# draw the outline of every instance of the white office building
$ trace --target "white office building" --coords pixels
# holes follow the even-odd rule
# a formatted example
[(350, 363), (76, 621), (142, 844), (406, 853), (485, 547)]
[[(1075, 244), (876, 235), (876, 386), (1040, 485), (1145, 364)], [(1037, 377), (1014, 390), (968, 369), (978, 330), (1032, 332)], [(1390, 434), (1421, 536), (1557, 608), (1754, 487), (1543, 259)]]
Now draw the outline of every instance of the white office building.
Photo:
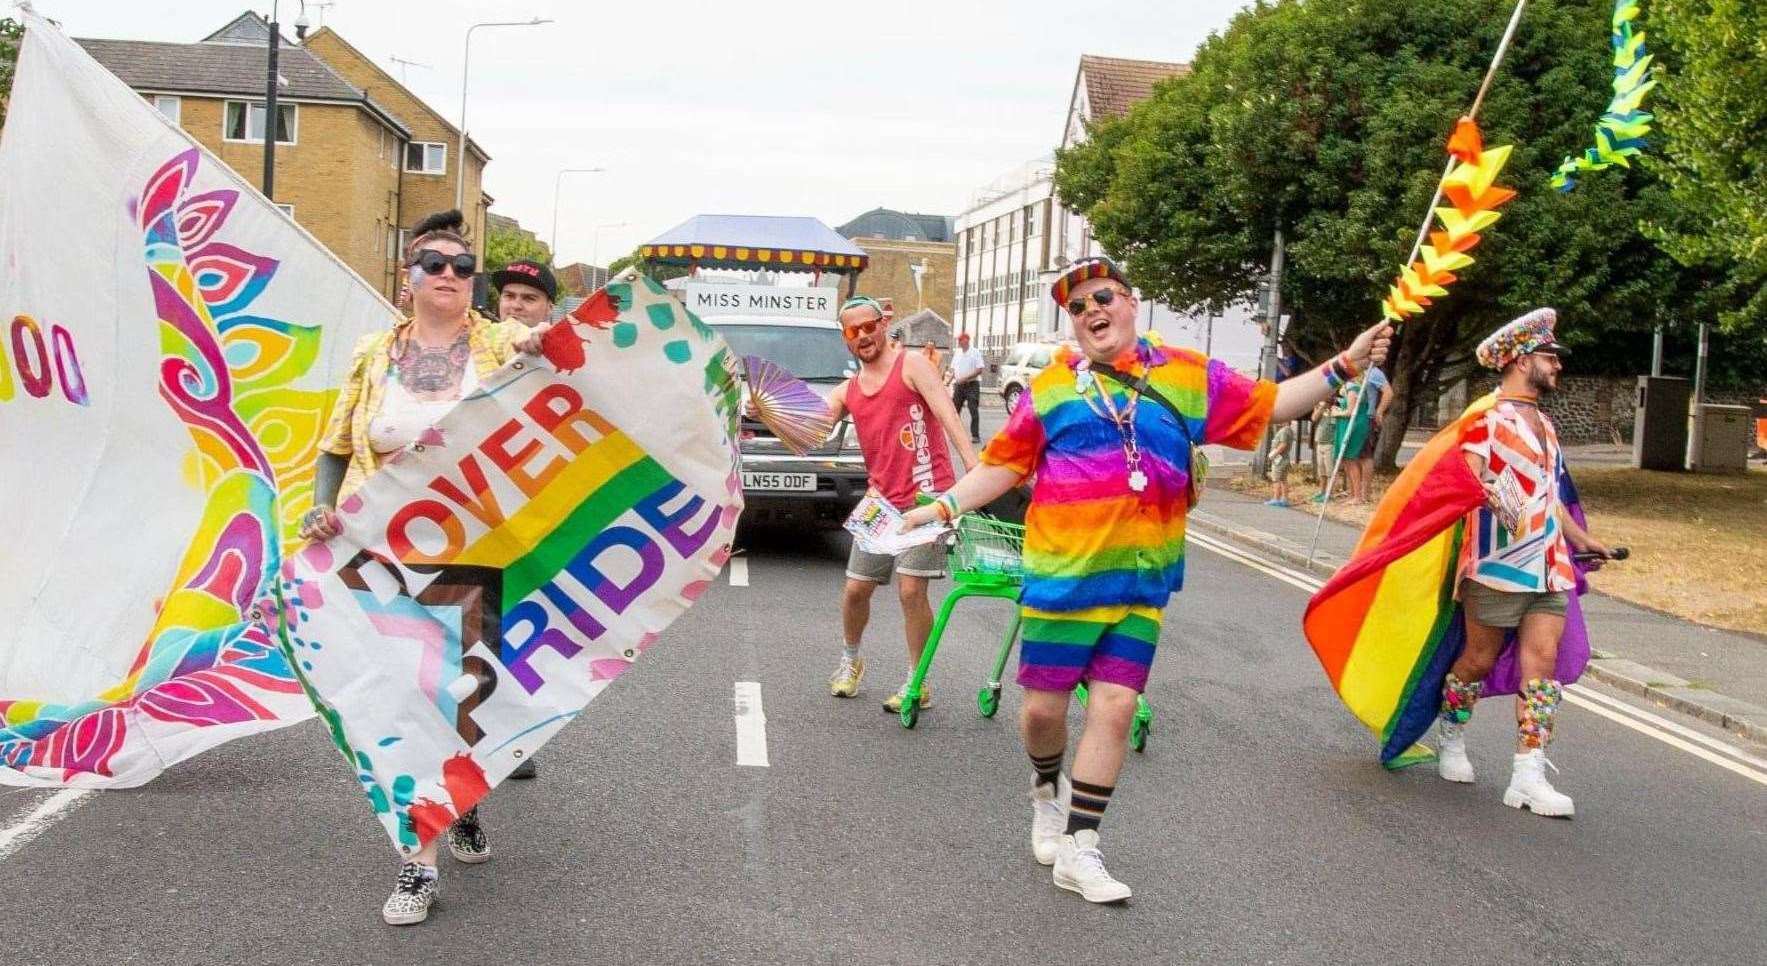
[[(991, 361), (999, 361), (1014, 343), (1072, 338), (1068, 317), (1049, 297), (1049, 287), (1062, 268), (1081, 258), (1102, 254), (1083, 215), (1064, 209), (1053, 194), (1053, 154), (1018, 167), (979, 190), (956, 220), (955, 330), (969, 333)], [(1188, 72), (1188, 65), (1084, 56), (1080, 62), (1061, 141), (1063, 147), (1083, 139), (1087, 122), (1096, 117), (1121, 117), (1136, 102), (1147, 97), (1156, 81)], [(1178, 314), (1165, 305), (1142, 299), (1143, 330), (1157, 330), (1168, 344), (1194, 347), (1250, 373), (1257, 370), (1262, 337), (1248, 309), (1212, 316)]]

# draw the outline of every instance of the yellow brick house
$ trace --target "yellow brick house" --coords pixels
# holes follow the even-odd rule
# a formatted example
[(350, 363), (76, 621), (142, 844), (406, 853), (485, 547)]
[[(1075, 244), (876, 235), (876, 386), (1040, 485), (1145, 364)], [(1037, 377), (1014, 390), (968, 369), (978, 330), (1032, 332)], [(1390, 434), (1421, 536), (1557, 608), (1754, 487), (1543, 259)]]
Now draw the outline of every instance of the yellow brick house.
[[(453, 142), (442, 159), (431, 145), (446, 139), (432, 110), (395, 83), (358, 84), (324, 57), (349, 47), (324, 28), (308, 42), (324, 41), (316, 51), (285, 40), (280, 45), (274, 201), (389, 300), (397, 296), (405, 228), (431, 211), (454, 207)], [(249, 11), (195, 44), (103, 39), (77, 39), (90, 54), (254, 186), (262, 189), (268, 23)], [(474, 146), (468, 170), (466, 211), (475, 240), (482, 238), (488, 199), (480, 186), (486, 155)]]

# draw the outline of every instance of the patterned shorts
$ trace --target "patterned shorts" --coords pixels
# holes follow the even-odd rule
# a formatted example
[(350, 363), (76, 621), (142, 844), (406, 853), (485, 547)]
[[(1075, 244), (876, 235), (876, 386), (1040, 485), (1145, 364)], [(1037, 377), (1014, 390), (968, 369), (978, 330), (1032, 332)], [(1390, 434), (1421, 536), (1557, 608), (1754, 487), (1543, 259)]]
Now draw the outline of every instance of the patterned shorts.
[(1072, 612), (1053, 612), (1022, 608), (1022, 636), (1018, 685), (1029, 689), (1068, 692), (1080, 681), (1109, 682), (1140, 692), (1145, 688), (1161, 627), (1162, 609), (1144, 606), (1112, 606)]

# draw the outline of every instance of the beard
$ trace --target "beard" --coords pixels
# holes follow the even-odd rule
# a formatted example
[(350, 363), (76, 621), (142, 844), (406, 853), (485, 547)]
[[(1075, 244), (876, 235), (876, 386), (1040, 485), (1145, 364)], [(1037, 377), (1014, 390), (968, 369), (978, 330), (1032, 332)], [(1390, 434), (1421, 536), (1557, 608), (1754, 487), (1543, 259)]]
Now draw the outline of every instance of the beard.
[(1530, 389), (1537, 394), (1543, 395), (1557, 390), (1558, 372), (1536, 366), (1531, 368), (1528, 374), (1527, 383)]
[(848, 343), (848, 347), (851, 354), (862, 363), (868, 363), (878, 358), (884, 352), (884, 344), (881, 340), (873, 338), (868, 345), (864, 345), (853, 343)]

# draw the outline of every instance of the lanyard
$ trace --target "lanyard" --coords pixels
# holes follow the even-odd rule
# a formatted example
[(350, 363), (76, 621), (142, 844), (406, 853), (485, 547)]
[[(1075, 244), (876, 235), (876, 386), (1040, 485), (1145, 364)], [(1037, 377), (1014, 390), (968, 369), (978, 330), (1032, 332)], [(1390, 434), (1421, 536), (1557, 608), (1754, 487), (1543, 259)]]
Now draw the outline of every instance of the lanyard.
[[(1133, 420), (1142, 394), (1133, 386), (1128, 388), (1129, 401), (1124, 409), (1119, 410), (1111, 394), (1088, 369), (1083, 369), (1076, 381), (1079, 396), (1095, 414), (1113, 424), (1120, 436), (1128, 472), (1128, 485), (1131, 492), (1140, 493), (1146, 489), (1148, 482), (1147, 476), (1140, 468), (1141, 456)], [(1097, 403), (1086, 390), (1096, 389), (1098, 397)]]

